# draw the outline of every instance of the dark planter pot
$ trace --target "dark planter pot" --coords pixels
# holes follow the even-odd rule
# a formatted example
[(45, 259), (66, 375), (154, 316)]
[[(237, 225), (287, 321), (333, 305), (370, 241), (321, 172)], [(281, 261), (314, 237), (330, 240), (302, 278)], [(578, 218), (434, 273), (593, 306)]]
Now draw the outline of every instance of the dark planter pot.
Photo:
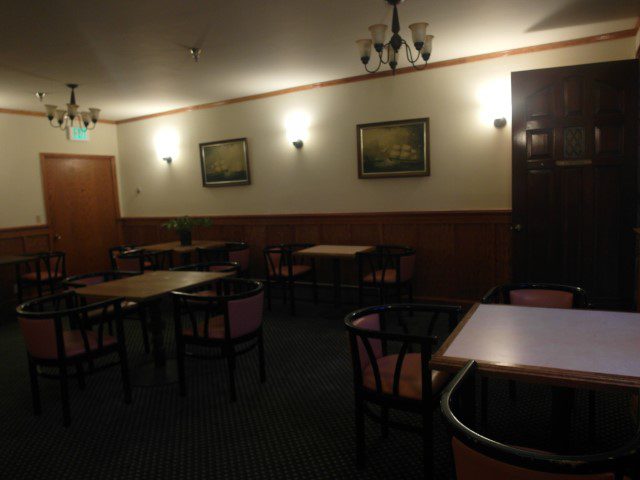
[(192, 244), (192, 232), (190, 231), (180, 231), (180, 242), (182, 246), (188, 246)]

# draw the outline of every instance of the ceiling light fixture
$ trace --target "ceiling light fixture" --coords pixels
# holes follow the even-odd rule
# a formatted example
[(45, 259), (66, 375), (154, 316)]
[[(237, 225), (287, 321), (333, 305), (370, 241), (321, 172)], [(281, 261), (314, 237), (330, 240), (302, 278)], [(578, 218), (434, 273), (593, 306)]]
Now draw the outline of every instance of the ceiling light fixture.
[(188, 49), (192, 57), (196, 63), (199, 61), (200, 56), (202, 52), (202, 49), (197, 47), (192, 47)]
[[(379, 24), (369, 26), (372, 39), (361, 39), (356, 41), (362, 62), (369, 73), (376, 73), (383, 64), (388, 64), (395, 75), (399, 52), (404, 45), (407, 59), (412, 66), (417, 69), (424, 68), (431, 55), (433, 35), (425, 35), (429, 23), (424, 22), (414, 23), (408, 26), (411, 30), (413, 43), (417, 53), (414, 59), (409, 44), (399, 35), (400, 27), (397, 5), (405, 0), (384, 0), (389, 4), (393, 6), (392, 35), (389, 42), (385, 43), (387, 25)], [(368, 66), (371, 56), (371, 50), (372, 44), (378, 55), (378, 65), (371, 70)], [(417, 65), (420, 56), (424, 60), (425, 64)]]
[(77, 117), (78, 121), (76, 127), (84, 131), (89, 130), (93, 130), (97, 124), (100, 113), (100, 109), (96, 108), (91, 108), (87, 111), (78, 112), (79, 105), (76, 103), (75, 90), (78, 86), (77, 84), (67, 84), (67, 87), (71, 89), (70, 99), (66, 110), (62, 109), (58, 109), (56, 105), (45, 105), (46, 114), (51, 126), (64, 130), (70, 127), (74, 127), (74, 121)]

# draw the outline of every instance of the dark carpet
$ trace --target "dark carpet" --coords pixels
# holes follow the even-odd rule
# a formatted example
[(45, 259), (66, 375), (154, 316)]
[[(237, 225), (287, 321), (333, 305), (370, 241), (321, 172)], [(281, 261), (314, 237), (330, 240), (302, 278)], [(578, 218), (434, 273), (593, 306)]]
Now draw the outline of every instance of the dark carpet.
[[(238, 402), (230, 404), (225, 361), (189, 359), (187, 365), (188, 395), (181, 399), (176, 385), (134, 389), (132, 405), (124, 405), (118, 367), (88, 376), (86, 390), (79, 390), (76, 382), (71, 381), (71, 427), (62, 427), (58, 381), (41, 379), (43, 415), (33, 416), (24, 348), (16, 320), (5, 319), (0, 328), (0, 479), (232, 479), (259, 479), (422, 478), (421, 440), (417, 435), (393, 430), (387, 439), (381, 439), (379, 426), (367, 421), (367, 469), (361, 472), (355, 469), (352, 372), (342, 317), (350, 308), (334, 309), (325, 305), (300, 304), (299, 314), (293, 318), (278, 303), (273, 313), (266, 313), (265, 335), (267, 383), (259, 384), (256, 350), (239, 358), (237, 369)], [(518, 402), (509, 403), (505, 382), (491, 381), (489, 426), (493, 435), (508, 441), (527, 441), (527, 445), (542, 448), (549, 444), (550, 391), (547, 387), (518, 385)], [(632, 426), (626, 395), (601, 391), (598, 395), (597, 429), (598, 439), (595, 448), (618, 444), (630, 434)], [(437, 479), (449, 478), (452, 470), (446, 431), (436, 410), (435, 458)], [(131, 370), (147, 361), (137, 321), (126, 321)], [(578, 392), (573, 420), (575, 445), (586, 447), (587, 392)], [(166, 328), (169, 354), (173, 351), (172, 328)], [(438, 331), (443, 338), (447, 327), (444, 321)]]

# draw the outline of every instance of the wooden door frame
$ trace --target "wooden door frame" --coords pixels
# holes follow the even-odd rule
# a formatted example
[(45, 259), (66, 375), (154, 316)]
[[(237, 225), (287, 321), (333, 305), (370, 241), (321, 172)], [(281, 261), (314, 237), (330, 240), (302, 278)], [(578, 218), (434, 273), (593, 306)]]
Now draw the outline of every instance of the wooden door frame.
[(50, 248), (53, 248), (53, 226), (51, 221), (52, 217), (52, 207), (49, 202), (48, 191), (49, 186), (45, 174), (44, 164), (47, 159), (69, 159), (92, 160), (101, 160), (109, 162), (111, 167), (111, 173), (113, 181), (113, 197), (115, 201), (116, 215), (116, 220), (118, 227), (117, 233), (120, 243), (122, 243), (122, 227), (118, 187), (118, 182), (115, 161), (115, 156), (111, 155), (78, 154), (64, 153), (54, 153), (40, 152), (40, 169), (46, 217), (46, 225), (48, 229)]

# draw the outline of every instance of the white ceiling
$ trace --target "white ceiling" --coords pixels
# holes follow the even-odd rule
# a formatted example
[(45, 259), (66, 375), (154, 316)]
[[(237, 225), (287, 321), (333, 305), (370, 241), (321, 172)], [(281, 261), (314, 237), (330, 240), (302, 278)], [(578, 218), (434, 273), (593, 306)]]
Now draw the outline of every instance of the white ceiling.
[[(46, 103), (65, 104), (69, 99), (64, 83), (79, 82), (78, 101), (82, 107), (102, 107), (104, 117), (115, 120), (197, 104), (250, 95), (305, 84), (362, 74), (363, 70), (356, 52), (354, 40), (367, 37), (367, 25), (382, 22), (390, 24), (391, 8), (382, 0), (118, 0), (80, 2), (72, 0), (41, 1), (35, 0), (3, 0), (0, 28), (0, 107), (33, 110), (42, 108), (33, 93), (37, 91), (47, 91)], [(432, 62), (477, 54), (594, 35), (633, 28), (640, 12), (640, 0), (408, 0), (398, 8), (403, 36), (410, 40), (408, 25), (416, 21), (429, 21), (429, 31), (435, 35)], [(193, 63), (187, 51), (187, 46), (201, 46), (204, 51), (199, 63)]]

